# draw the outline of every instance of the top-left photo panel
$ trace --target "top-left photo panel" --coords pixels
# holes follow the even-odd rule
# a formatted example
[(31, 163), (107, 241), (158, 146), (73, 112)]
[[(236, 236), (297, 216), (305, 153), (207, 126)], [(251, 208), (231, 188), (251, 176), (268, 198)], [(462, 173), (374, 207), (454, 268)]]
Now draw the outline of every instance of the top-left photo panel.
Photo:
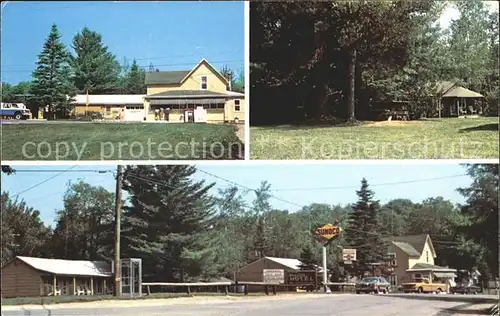
[(245, 93), (245, 2), (179, 2), (12, 2), (1, 3), (1, 105), (2, 161), (184, 160), (239, 160), (245, 157), (245, 127), (248, 108)]

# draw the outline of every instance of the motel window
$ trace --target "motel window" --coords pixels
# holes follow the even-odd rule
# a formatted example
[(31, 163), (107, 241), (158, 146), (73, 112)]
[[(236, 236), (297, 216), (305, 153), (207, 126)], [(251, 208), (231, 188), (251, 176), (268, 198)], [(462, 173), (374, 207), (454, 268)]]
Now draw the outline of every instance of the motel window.
[(201, 90), (207, 90), (208, 88), (208, 80), (207, 76), (201, 76)]
[(240, 105), (240, 100), (235, 100), (234, 106), (234, 110), (237, 112), (239, 112), (241, 110)]

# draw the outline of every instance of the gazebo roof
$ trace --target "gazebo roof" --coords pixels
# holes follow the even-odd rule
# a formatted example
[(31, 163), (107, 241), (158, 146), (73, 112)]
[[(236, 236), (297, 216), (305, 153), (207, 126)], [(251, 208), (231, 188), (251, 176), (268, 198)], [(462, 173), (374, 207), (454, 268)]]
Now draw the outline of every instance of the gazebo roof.
[(459, 86), (456, 86), (452, 88), (441, 97), (450, 97), (469, 98), (481, 98), (484, 96), (483, 95), (463, 87)]
[(454, 82), (450, 81), (442, 81), (437, 83), (436, 88), (436, 93), (440, 95), (444, 98), (450, 97), (469, 98), (481, 98), (484, 96), (482, 95), (459, 85)]

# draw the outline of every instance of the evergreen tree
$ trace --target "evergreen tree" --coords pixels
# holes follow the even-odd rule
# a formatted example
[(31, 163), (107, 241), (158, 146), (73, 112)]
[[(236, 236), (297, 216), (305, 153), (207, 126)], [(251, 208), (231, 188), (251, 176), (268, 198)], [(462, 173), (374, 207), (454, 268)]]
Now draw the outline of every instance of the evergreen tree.
[(467, 166), (468, 173), (474, 180), (470, 187), (458, 189), (459, 191), (466, 199), (466, 203), (461, 206), (461, 213), (469, 219), (469, 222), (460, 229), (468, 239), (481, 246), (481, 255), (476, 258), (484, 276), (490, 278), (493, 276), (498, 276), (498, 225), (499, 209), (498, 205), (499, 191), (499, 171), (498, 164), (477, 164)]
[(307, 244), (307, 245), (303, 247), (299, 259), (301, 262), (300, 266), (300, 270), (310, 270), (308, 271), (316, 270), (318, 262), (317, 261), (314, 254), (313, 249), (310, 244)]
[(126, 78), (126, 89), (127, 93), (132, 94), (146, 94), (145, 77), (145, 72), (141, 69), (139, 67), (135, 59), (134, 59)]
[(130, 206), (125, 206), (123, 213), (123, 242), (126, 255), (143, 258), (143, 263), (146, 279), (153, 276), (158, 280), (172, 281), (183, 280), (185, 276), (198, 276), (204, 261), (212, 250), (205, 244), (207, 231), (213, 224), (212, 220), (214, 200), (208, 192), (214, 184), (206, 185), (204, 181), (195, 182), (191, 177), (196, 171), (196, 167), (185, 165), (170, 165), (154, 166), (144, 165), (142, 166), (127, 166), (124, 175), (124, 189), (130, 197)]
[(64, 117), (68, 116), (71, 109), (71, 98), (74, 94), (74, 89), (72, 83), (72, 72), (69, 63), (69, 55), (65, 47), (60, 40), (61, 36), (56, 25), (53, 24), (49, 35), (38, 58), (37, 67), (33, 74), (33, 82), (31, 87), (31, 91), (33, 95), (32, 101), (37, 107), (49, 107), (49, 119), (53, 119), (56, 117)]
[(348, 244), (347, 248), (351, 247), (357, 249), (357, 260), (352, 262), (351, 271), (357, 276), (362, 276), (364, 273), (372, 270), (371, 264), (376, 263), (380, 263), (383, 259), (387, 252), (387, 247), (381, 236), (377, 218), (378, 218), (379, 202), (374, 199), (374, 192), (370, 190), (367, 180), (363, 178), (361, 184), (361, 189), (356, 192), (358, 199), (357, 203), (352, 206), (352, 212), (349, 214), (347, 226), (345, 229), (346, 240)]
[(79, 93), (101, 94), (112, 93), (119, 85), (120, 65), (116, 60), (115, 56), (108, 52), (108, 47), (103, 44), (102, 37), (99, 33), (92, 31), (85, 27), (82, 31), (74, 36), (72, 47), (76, 55), (72, 57), (72, 63), (75, 73), (75, 85)]

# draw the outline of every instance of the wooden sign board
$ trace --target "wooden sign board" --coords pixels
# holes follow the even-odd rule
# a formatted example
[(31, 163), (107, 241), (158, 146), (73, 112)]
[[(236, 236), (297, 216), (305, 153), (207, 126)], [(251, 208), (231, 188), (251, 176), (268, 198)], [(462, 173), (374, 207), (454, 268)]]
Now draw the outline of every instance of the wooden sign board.
[(316, 229), (316, 236), (318, 240), (322, 242), (326, 242), (340, 235), (341, 231), (341, 229), (339, 226), (335, 226), (330, 224), (327, 224)]
[(313, 285), (317, 284), (317, 272), (315, 271), (294, 271), (292, 272), (288, 272), (287, 275), (287, 280), (286, 284), (299, 286), (302, 285)]
[(263, 269), (263, 282), (266, 283), (277, 284), (275, 283), (281, 284), (285, 283), (285, 273), (283, 269)]
[(349, 262), (356, 261), (356, 249), (343, 249), (342, 252), (343, 261), (346, 263)]

